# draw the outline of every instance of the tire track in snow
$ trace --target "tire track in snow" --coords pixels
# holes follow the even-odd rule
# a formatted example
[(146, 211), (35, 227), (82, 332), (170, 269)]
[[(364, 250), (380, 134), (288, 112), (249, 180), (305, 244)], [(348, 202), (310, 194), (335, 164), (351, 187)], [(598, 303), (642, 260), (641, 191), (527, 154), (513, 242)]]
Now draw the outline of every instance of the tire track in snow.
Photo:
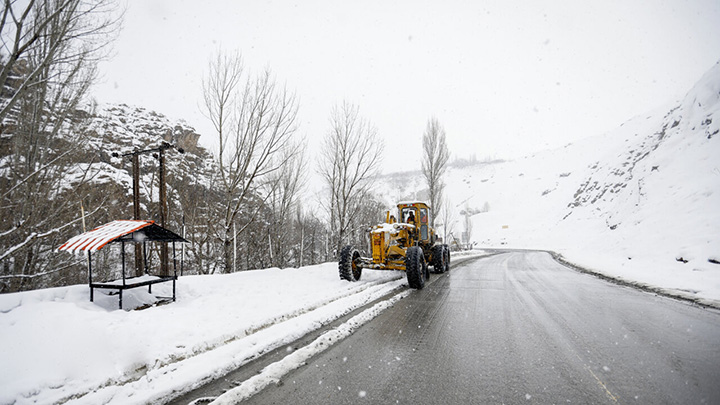
[(178, 396), (193, 390), (281, 346), (292, 342), (311, 332), (316, 330), (355, 310), (396, 290), (408, 285), (402, 276), (394, 279), (362, 283), (342, 291), (338, 294), (305, 307), (270, 319), (258, 325), (243, 329), (238, 335), (223, 338), (193, 350), (185, 355), (176, 355), (140, 367), (137, 372), (121, 380), (116, 378), (107, 381), (103, 384), (86, 391), (66, 394), (55, 402), (61, 404), (111, 404), (116, 403), (123, 404), (128, 402), (161, 403), (167, 402)]
[(307, 307), (278, 316), (264, 322), (257, 326), (252, 326), (245, 329), (245, 337), (278, 323), (283, 322), (309, 312), (336, 301), (350, 296), (358, 294), (370, 288), (386, 284), (400, 279), (401, 277), (388, 280), (381, 280), (362, 284), (347, 291), (347, 293), (335, 296), (318, 302)]
[[(251, 397), (270, 385), (280, 383), (282, 377), (293, 370), (304, 365), (309, 358), (325, 350), (346, 337), (363, 324), (368, 322), (385, 309), (394, 304), (398, 300), (411, 294), (413, 290), (406, 290), (365, 310), (359, 314), (354, 316), (340, 325), (323, 333), (302, 348), (293, 353), (265, 366), (257, 375), (231, 382), (234, 387), (220, 397), (206, 394), (202, 397), (184, 398), (185, 402), (176, 401), (175, 403), (185, 403), (193, 405), (209, 404), (216, 400), (228, 403), (234, 403)], [(454, 256), (454, 265), (458, 266), (470, 261), (500, 253), (499, 250), (479, 253)], [(443, 275), (436, 275), (427, 281), (426, 287), (430, 286)], [(405, 274), (401, 272), (399, 278), (405, 278)], [(373, 308), (377, 309), (382, 308), (379, 312), (374, 312)], [(362, 323), (358, 324), (359, 319), (363, 319)], [(407, 283), (403, 282), (403, 286), (407, 287)], [(235, 394), (226, 394), (231, 391)], [(303, 360), (298, 363), (298, 358)], [(352, 328), (348, 332), (347, 328)]]
[(348, 336), (360, 327), (373, 319), (383, 311), (393, 305), (399, 300), (409, 295), (413, 290), (407, 290), (393, 296), (389, 299), (376, 304), (356, 315), (341, 325), (320, 336), (311, 343), (276, 362), (269, 365), (259, 374), (243, 382), (239, 386), (228, 391), (215, 399), (211, 404), (218, 405), (226, 405), (235, 404), (248, 398), (270, 385), (279, 383), (282, 378), (290, 372), (306, 364), (309, 359), (327, 349), (337, 342)]

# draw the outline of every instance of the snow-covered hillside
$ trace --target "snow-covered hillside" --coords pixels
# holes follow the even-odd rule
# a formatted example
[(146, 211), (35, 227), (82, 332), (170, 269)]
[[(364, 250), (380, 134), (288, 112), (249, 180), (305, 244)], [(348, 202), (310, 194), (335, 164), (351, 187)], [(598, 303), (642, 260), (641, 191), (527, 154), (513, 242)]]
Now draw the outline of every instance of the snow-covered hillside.
[[(169, 184), (171, 196), (180, 194), (173, 186), (182, 182), (181, 176), (192, 176), (192, 184), (210, 187), (210, 178), (215, 170), (214, 161), (208, 151), (197, 145), (200, 135), (183, 121), (174, 121), (159, 113), (142, 108), (116, 104), (100, 106), (94, 116), (89, 128), (94, 135), (88, 139), (89, 146), (98, 151), (123, 153), (157, 147), (163, 140), (180, 148), (186, 153), (178, 154), (174, 153), (171, 158), (166, 159), (167, 171), (170, 175)], [(122, 159), (118, 157), (111, 157), (112, 165), (105, 162), (98, 176), (91, 181), (97, 183), (112, 181), (119, 183), (128, 193), (132, 193), (132, 179)], [(152, 155), (146, 154), (139, 157), (141, 167), (143, 174), (140, 190), (144, 210), (148, 211), (145, 201), (157, 200), (158, 187), (153, 180), (157, 177), (154, 169), (157, 165), (157, 159)], [(176, 196), (170, 200), (178, 200)]]
[[(464, 228), (460, 211), (472, 212), (472, 239), (481, 247), (506, 247), (554, 250), (570, 261), (600, 273), (706, 303), (720, 304), (720, 184), (720, 64), (716, 64), (687, 95), (682, 102), (653, 113), (638, 116), (612, 132), (514, 161), (478, 164), (463, 168), (449, 168), (445, 178), (447, 185), (444, 193), (452, 203), (455, 222), (450, 224), (458, 238)], [(422, 188), (420, 173), (387, 176), (385, 184), (380, 188), (390, 204), (392, 198), (423, 197), (423, 192), (412, 194), (410, 190)]]

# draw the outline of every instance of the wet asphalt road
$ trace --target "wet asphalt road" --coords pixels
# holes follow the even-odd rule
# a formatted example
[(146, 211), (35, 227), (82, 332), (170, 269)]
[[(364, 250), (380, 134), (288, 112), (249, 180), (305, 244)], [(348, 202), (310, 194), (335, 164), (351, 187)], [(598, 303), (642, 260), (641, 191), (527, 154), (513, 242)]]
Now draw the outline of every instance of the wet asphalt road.
[(566, 403), (579, 404), (720, 404), (720, 313), (670, 299), (615, 285), (561, 266), (544, 252), (509, 252), (459, 265), (444, 275), (433, 275), (431, 284), (400, 301), (350, 336), (286, 376), (280, 384), (268, 388), (247, 401), (260, 404), (561, 404)]

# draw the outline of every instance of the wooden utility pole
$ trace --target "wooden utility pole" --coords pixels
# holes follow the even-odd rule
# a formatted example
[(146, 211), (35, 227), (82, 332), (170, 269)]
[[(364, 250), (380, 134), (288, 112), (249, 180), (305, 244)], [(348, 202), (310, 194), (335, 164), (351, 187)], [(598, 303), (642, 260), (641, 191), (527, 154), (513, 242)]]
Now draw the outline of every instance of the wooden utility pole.
[[(140, 208), (139, 197), (140, 193), (139, 188), (139, 174), (140, 170), (139, 159), (139, 154), (132, 154), (133, 187), (133, 219), (140, 220)], [(135, 251), (135, 276), (139, 277), (144, 274), (143, 245), (142, 243), (135, 243), (134, 249)]]
[[(156, 157), (159, 161), (159, 212), (160, 226), (165, 228), (167, 216), (167, 206), (164, 150), (176, 147), (164, 141), (159, 147), (145, 150), (138, 150), (120, 155), (116, 153), (112, 155), (116, 157), (126, 157), (130, 156), (132, 161), (133, 181), (133, 215), (136, 220), (140, 219), (140, 196), (139, 183), (140, 173), (139, 154), (157, 153)], [(142, 244), (138, 243), (135, 246), (135, 276), (142, 276), (144, 272), (144, 265)], [(160, 276), (169, 276), (168, 259), (168, 249), (167, 242), (162, 242), (160, 256)], [(180, 154), (185, 152), (182, 148), (176, 148)]]
[[(164, 142), (159, 149), (158, 153), (159, 167), (159, 192), (160, 226), (164, 228), (166, 224), (167, 209), (165, 171), (165, 167), (164, 150), (172, 146)], [(168, 247), (167, 242), (161, 242), (160, 247), (160, 276), (169, 276), (168, 261)]]

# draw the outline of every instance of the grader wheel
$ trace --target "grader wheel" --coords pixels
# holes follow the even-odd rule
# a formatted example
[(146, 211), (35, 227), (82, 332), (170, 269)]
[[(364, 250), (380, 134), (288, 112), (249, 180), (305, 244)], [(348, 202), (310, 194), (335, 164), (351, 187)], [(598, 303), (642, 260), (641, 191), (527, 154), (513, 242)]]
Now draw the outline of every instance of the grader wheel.
[(407, 277), (408, 283), (410, 288), (421, 289), (425, 286), (426, 272), (426, 266), (423, 254), (422, 248), (415, 246), (407, 248), (406, 261), (405, 259)]
[(341, 250), (339, 264), (338, 266), (340, 278), (349, 281), (357, 281), (360, 279), (362, 272), (362, 268), (357, 265), (357, 261), (360, 257), (359, 252), (351, 246), (347, 245)]
[(433, 264), (434, 272), (438, 274), (446, 272), (446, 258), (444, 245), (437, 245), (432, 248), (432, 260)]
[(443, 245), (443, 251), (445, 259), (444, 261), (445, 263), (445, 271), (449, 271), (450, 269), (450, 248), (447, 246), (449, 245)]

